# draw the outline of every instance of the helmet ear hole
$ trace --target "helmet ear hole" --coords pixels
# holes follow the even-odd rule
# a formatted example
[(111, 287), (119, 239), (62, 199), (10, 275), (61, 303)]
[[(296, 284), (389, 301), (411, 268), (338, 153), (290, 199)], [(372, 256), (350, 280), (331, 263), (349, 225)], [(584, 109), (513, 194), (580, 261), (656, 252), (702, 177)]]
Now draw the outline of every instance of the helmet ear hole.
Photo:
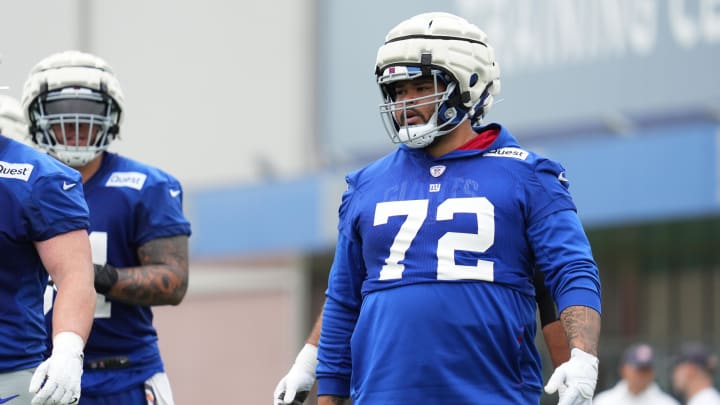
[(455, 108), (450, 108), (446, 110), (443, 115), (446, 120), (452, 120), (457, 114), (457, 112)]
[(469, 81), (469, 87), (474, 87), (477, 83), (479, 79), (478, 74), (476, 73), (474, 73), (470, 76)]

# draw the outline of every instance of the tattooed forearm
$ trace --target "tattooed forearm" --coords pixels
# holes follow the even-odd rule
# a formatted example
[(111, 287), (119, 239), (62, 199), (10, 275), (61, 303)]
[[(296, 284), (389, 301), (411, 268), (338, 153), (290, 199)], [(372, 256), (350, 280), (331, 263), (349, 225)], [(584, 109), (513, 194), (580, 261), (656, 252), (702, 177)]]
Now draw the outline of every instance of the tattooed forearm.
[(600, 314), (592, 308), (581, 306), (571, 306), (562, 311), (560, 316), (568, 341), (570, 348), (577, 348), (593, 355), (597, 356), (598, 352), (598, 344), (601, 326), (601, 321)]
[(148, 242), (138, 249), (138, 254), (141, 266), (136, 267), (122, 268), (118, 270), (119, 280), (108, 295), (112, 298), (124, 302), (139, 305), (176, 305), (181, 302), (186, 292), (188, 284), (188, 236), (176, 236), (174, 237), (157, 239)]

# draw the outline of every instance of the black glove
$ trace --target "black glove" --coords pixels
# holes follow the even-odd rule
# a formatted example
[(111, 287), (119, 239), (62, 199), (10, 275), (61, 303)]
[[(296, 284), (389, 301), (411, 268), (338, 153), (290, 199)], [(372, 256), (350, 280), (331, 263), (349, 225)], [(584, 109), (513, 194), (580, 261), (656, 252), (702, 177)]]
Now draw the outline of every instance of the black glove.
[(290, 404), (293, 405), (303, 405), (308, 396), (309, 395), (309, 391), (301, 391), (296, 393), (295, 400)]
[(117, 268), (109, 264), (100, 265), (98, 264), (93, 264), (95, 277), (94, 282), (95, 291), (101, 294), (106, 294), (118, 280), (118, 273)]
[[(293, 401), (289, 404), (292, 405), (303, 405), (309, 394), (309, 391), (298, 391), (295, 396)], [(285, 393), (285, 391), (284, 391), (279, 395), (278, 399), (280, 399), (284, 397)]]

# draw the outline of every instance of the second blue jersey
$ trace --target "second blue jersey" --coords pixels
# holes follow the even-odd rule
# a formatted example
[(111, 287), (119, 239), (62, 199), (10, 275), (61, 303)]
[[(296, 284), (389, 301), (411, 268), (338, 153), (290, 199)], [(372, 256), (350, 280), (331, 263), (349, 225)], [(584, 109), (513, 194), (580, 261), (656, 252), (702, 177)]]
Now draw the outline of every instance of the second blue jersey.
[[(172, 176), (158, 169), (113, 153), (105, 153), (100, 169), (84, 184), (85, 196), (90, 212), (90, 236), (93, 253), (93, 262), (97, 264), (108, 263), (117, 268), (135, 267), (140, 265), (137, 249), (150, 240), (181, 235), (190, 235), (190, 224), (184, 216), (182, 208), (182, 189), (180, 183)], [(157, 342), (158, 338), (153, 323), (153, 314), (150, 306), (130, 305), (99, 295), (91, 334), (85, 348), (85, 362), (126, 355), (131, 366), (120, 373), (111, 371), (85, 370), (82, 383), (84, 392), (112, 392), (138, 382), (127, 378), (128, 373), (142, 380), (163, 369)]]

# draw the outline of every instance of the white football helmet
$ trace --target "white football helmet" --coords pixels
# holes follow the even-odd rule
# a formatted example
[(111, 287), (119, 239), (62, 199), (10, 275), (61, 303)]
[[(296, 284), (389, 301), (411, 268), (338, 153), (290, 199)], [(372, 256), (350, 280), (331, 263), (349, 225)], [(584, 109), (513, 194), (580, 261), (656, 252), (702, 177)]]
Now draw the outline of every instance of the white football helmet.
[(0, 94), (0, 134), (4, 135), (15, 140), (26, 144), (30, 144), (28, 134), (28, 125), (23, 112), (20, 102), (13, 97), (6, 95)]
[[(492, 105), (493, 99), (500, 92), (499, 68), (492, 48), (487, 42), (487, 35), (476, 26), (455, 15), (443, 12), (422, 13), (400, 23), (387, 34), (384, 45), (379, 48), (376, 59), (375, 72), (384, 102), (380, 106), (380, 112), (387, 132), (394, 143), (402, 143), (414, 148), (420, 148), (430, 145), (437, 136), (447, 134), (468, 118), (474, 126), (479, 123)], [(394, 101), (394, 82), (412, 80), (423, 76), (432, 77), (436, 86), (435, 96), (399, 102)], [(395, 118), (396, 113), (407, 114), (407, 110), (429, 102), (435, 105), (435, 112), (427, 123), (420, 125), (401, 125)], [(441, 92), (437, 86), (440, 80), (447, 88)]]
[[(51, 55), (34, 66), (24, 86), (22, 104), (30, 125), (30, 137), (38, 146), (65, 163), (73, 167), (81, 167), (103, 152), (118, 135), (124, 104), (124, 97), (118, 80), (109, 65), (102, 59), (93, 55), (77, 51), (66, 51)], [(87, 133), (80, 134), (81, 125), (87, 128)], [(67, 124), (74, 125), (74, 131), (67, 131)]]

